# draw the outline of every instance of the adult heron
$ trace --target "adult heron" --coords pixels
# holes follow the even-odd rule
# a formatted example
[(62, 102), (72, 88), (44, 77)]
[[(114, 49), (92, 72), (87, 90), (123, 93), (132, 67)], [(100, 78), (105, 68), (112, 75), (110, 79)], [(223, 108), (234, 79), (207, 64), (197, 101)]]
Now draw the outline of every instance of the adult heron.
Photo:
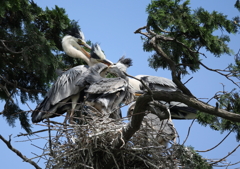
[(89, 67), (97, 63), (101, 62), (107, 65), (112, 65), (111, 61), (107, 60), (99, 45), (97, 44), (92, 45), (91, 54), (90, 54), (85, 50), (79, 44), (83, 45), (89, 48), (84, 39), (84, 34), (74, 27), (69, 35), (65, 36), (62, 41), (62, 45), (64, 50), (69, 56), (83, 59), (89, 66), (83, 65), (77, 66), (61, 74), (51, 88), (42, 102), (35, 109), (32, 114), (32, 122), (35, 123), (42, 121), (43, 119), (55, 117), (65, 113), (64, 105), (68, 102), (71, 102), (71, 115), (76, 107), (78, 101), (83, 99), (81, 94), (81, 90), (75, 84), (79, 78), (83, 75), (83, 73), (87, 71)]
[[(169, 91), (180, 91), (172, 80), (162, 77), (146, 75), (138, 75), (134, 77), (137, 79), (132, 78), (128, 78), (129, 83), (130, 87), (131, 85), (135, 91), (136, 92), (142, 91), (142, 92), (146, 91), (146, 89), (142, 83), (138, 80), (142, 80), (151, 90), (156, 91), (162, 91), (160, 90)], [(161, 103), (166, 105), (170, 110), (172, 119), (192, 119), (196, 118), (196, 109), (190, 107), (183, 103), (172, 101), (169, 103), (162, 101), (158, 101)], [(120, 59), (118, 63), (114, 65), (122, 71), (125, 72), (129, 66)], [(154, 109), (160, 111), (162, 111), (157, 108)]]
[[(135, 90), (147, 91), (147, 90), (142, 83), (139, 80), (143, 81), (147, 87), (153, 91), (179, 91), (181, 92), (177, 87), (175, 83), (171, 80), (163, 77), (154, 76), (146, 75), (138, 75), (134, 77), (137, 78), (135, 79), (131, 78), (129, 79), (129, 83), (133, 86)], [(171, 117), (173, 119), (195, 119), (197, 114), (196, 109), (193, 108), (183, 103), (175, 101), (168, 102), (162, 101), (160, 101), (158, 102), (166, 106), (170, 109)], [(154, 107), (154, 110), (157, 111), (161, 111), (158, 107)], [(137, 79), (140, 79), (138, 80), (135, 80)]]
[[(81, 77), (76, 85), (77, 85), (81, 88), (85, 85), (89, 85), (88, 89), (86, 91), (85, 89), (86, 96), (85, 103), (88, 105), (93, 107), (99, 112), (106, 117), (117, 119), (121, 118), (121, 114), (119, 112), (120, 107), (119, 107), (121, 104), (131, 102), (134, 98), (133, 90), (129, 87), (128, 82), (125, 75), (123, 74), (121, 70), (117, 69), (115, 69), (115, 65), (112, 65), (108, 67), (107, 71), (111, 73), (117, 73), (121, 77), (111, 78), (105, 78), (101, 77), (98, 72), (93, 70), (95, 69), (89, 69), (88, 72), (89, 72), (87, 76), (85, 76)], [(129, 66), (132, 64), (132, 60), (128, 60), (124, 59), (125, 63)]]

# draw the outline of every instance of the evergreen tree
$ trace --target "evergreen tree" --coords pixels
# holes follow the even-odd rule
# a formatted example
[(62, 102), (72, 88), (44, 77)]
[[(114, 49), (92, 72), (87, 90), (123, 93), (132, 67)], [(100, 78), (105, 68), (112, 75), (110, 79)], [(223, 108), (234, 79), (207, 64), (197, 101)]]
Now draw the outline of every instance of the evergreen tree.
[(19, 119), (23, 128), (28, 132), (31, 132), (31, 126), (28, 117), (28, 112), (24, 112), (20, 107), (21, 104), (25, 104), (29, 101), (34, 102), (39, 101), (39, 94), (44, 95), (48, 90), (51, 83), (56, 77), (55, 70), (61, 68), (69, 68), (82, 63), (82, 62), (69, 57), (65, 57), (62, 51), (61, 40), (71, 27), (71, 23), (76, 22), (69, 19), (64, 9), (56, 6), (51, 10), (47, 8), (44, 10), (37, 6), (37, 4), (32, 1), (24, 0), (3, 0), (0, 4), (0, 56), (1, 60), (0, 65), (0, 99), (5, 102), (5, 105), (2, 114), (6, 119), (10, 126), (14, 126), (15, 120)]
[[(189, 6), (190, 0), (183, 1), (179, 0), (155, 0), (146, 8), (149, 14), (146, 29), (149, 34), (147, 38), (145, 36), (144, 49), (147, 51), (158, 51), (149, 58), (149, 66), (155, 69), (162, 68), (171, 70), (173, 80), (184, 93), (192, 97), (193, 97), (192, 93), (181, 83), (181, 76), (199, 71), (201, 65), (206, 67), (201, 61), (201, 57), (206, 55), (200, 51), (204, 49), (216, 57), (220, 57), (225, 54), (229, 55), (234, 54), (227, 44), (230, 40), (229, 34), (234, 34), (239, 33), (239, 17), (237, 16), (229, 20), (225, 14), (217, 12), (218, 11), (209, 12), (201, 7), (193, 11)], [(236, 133), (237, 140), (240, 140), (240, 132), (239, 123), (199, 111), (198, 116), (198, 122), (203, 125), (209, 125), (213, 129), (222, 131), (231, 130)], [(215, 96), (219, 103), (218, 107), (234, 113), (240, 114), (239, 109), (239, 92), (234, 89), (234, 90), (228, 93), (224, 92)], [(239, 79), (239, 56), (236, 55), (236, 64), (232, 65), (229, 65), (229, 75), (233, 75)], [(239, 1), (236, 1), (235, 7), (239, 10)], [(216, 31), (221, 31), (221, 36), (216, 35)], [(153, 44), (153, 37), (156, 37), (155, 44)]]

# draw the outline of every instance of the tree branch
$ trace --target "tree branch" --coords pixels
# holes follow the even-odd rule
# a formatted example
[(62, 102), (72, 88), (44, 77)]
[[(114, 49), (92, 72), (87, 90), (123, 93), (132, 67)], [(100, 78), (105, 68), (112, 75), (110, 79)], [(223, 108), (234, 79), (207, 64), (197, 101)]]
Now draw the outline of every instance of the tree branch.
[(153, 91), (153, 95), (145, 94), (141, 96), (139, 96), (136, 102), (136, 106), (135, 106), (131, 120), (126, 127), (122, 128), (123, 137), (122, 138), (118, 138), (113, 141), (113, 146), (116, 148), (120, 148), (124, 142), (122, 141), (126, 142), (132, 137), (135, 132), (139, 130), (143, 119), (145, 115), (145, 111), (147, 111), (149, 107), (149, 102), (151, 102), (153, 97), (154, 100), (160, 100), (168, 102), (173, 101), (178, 101), (196, 109), (202, 112), (208, 113), (209, 114), (218, 116), (232, 121), (233, 122), (240, 122), (240, 115), (235, 113), (229, 112), (225, 110), (214, 107), (196, 99), (197, 98), (191, 97), (190, 97), (178, 91)]
[(7, 145), (9, 149), (13, 151), (15, 153), (26, 162), (30, 163), (32, 165), (37, 169), (41, 169), (35, 162), (29, 159), (25, 156), (19, 151), (17, 149), (13, 148), (10, 142), (11, 142), (11, 138), (8, 142), (4, 137), (1, 136), (3, 135), (0, 135), (0, 139)]
[(216, 72), (221, 75), (225, 77), (233, 83), (239, 87), (240, 87), (238, 84), (231, 79), (229, 78), (229, 74), (226, 74), (219, 72), (224, 70), (216, 69), (212, 69), (208, 67), (201, 62), (199, 60), (199, 64), (203, 66), (205, 68), (210, 71)]
[(5, 48), (6, 50), (7, 48), (7, 51), (13, 54), (19, 54), (23, 53), (23, 50), (19, 52), (12, 51), (12, 50), (8, 48), (4, 42), (6, 41), (4, 40), (0, 40)]
[(179, 89), (183, 91), (183, 93), (187, 94), (188, 95), (193, 97), (193, 95), (188, 88), (186, 88), (182, 82), (177, 78), (176, 73), (176, 65), (174, 61), (167, 56), (167, 55), (162, 49), (159, 45), (157, 45), (156, 41), (156, 37), (153, 37), (150, 41), (150, 42), (153, 46), (154, 50), (156, 51), (158, 55), (164, 57), (164, 60), (168, 63), (171, 70), (172, 78), (173, 78), (173, 82), (177, 85)]
[(6, 83), (10, 85), (19, 89), (24, 92), (33, 93), (33, 92), (36, 93), (46, 93), (46, 91), (33, 89), (27, 89), (19, 86), (11, 82), (4, 78), (0, 75), (0, 78)]

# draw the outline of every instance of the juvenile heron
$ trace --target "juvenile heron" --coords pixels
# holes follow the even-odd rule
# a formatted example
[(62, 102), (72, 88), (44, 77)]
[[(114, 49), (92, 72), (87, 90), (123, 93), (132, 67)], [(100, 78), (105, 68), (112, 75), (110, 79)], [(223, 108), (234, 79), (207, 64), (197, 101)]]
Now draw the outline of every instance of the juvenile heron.
[[(104, 78), (100, 76), (97, 72), (89, 69), (89, 73), (88, 76), (83, 76), (85, 77), (80, 78), (77, 84), (80, 87), (87, 84), (89, 85), (89, 89), (85, 90), (86, 95), (86, 99), (85, 100), (87, 104), (93, 107), (97, 110), (103, 115), (106, 115), (111, 118), (117, 119), (121, 118), (121, 115), (119, 110), (120, 108), (119, 106), (124, 103), (127, 103), (133, 100), (133, 90), (129, 87), (128, 82), (125, 75), (119, 69), (115, 69), (115, 65), (112, 65), (108, 67), (107, 71), (111, 73), (118, 73), (120, 77), (114, 78)], [(132, 65), (131, 64), (131, 60), (125, 60), (125, 63), (128, 62), (128, 66)]]

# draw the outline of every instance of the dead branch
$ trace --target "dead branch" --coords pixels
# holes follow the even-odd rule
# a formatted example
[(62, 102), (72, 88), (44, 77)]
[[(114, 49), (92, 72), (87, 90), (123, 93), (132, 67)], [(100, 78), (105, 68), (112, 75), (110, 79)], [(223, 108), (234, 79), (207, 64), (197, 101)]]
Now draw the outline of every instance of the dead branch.
[(220, 71), (224, 71), (223, 70), (217, 69), (212, 69), (208, 67), (201, 62), (199, 60), (199, 64), (201, 65), (208, 70), (211, 71), (215, 72), (225, 77), (229, 80), (234, 84), (239, 87), (240, 87), (238, 84), (231, 79), (229, 78), (229, 74), (225, 74)]
[(190, 130), (195, 120), (196, 119), (192, 120), (192, 122), (190, 126), (189, 127), (188, 132), (186, 138), (182, 144), (183, 145), (184, 145), (188, 138), (190, 133)]
[(6, 41), (4, 40), (0, 40), (5, 48), (6, 50), (7, 48), (7, 51), (13, 54), (19, 54), (23, 53), (24, 50), (23, 50), (19, 52), (12, 51), (12, 50), (8, 48), (4, 42)]
[(212, 165), (218, 163), (224, 160), (238, 149), (239, 146), (240, 148), (240, 144), (231, 152), (227, 154), (229, 155), (227, 155), (221, 159), (213, 163), (210, 164)]
[(17, 85), (17, 84), (11, 82), (4, 78), (0, 75), (0, 78), (6, 83), (14, 87), (19, 89), (24, 92), (33, 93), (33, 92), (36, 93), (46, 93), (46, 91), (33, 89), (27, 89)]
[[(32, 134), (43, 132), (48, 131), (48, 129), (44, 129), (42, 130), (37, 131), (30, 133)], [(21, 133), (16, 136), (14, 137), (27, 136), (29, 135), (29, 133)]]
[(10, 150), (11, 150), (26, 162), (30, 163), (32, 165), (37, 169), (41, 169), (35, 162), (29, 159), (25, 156), (19, 151), (16, 149), (12, 147), (11, 142), (11, 138), (8, 142), (4, 137), (1, 136), (3, 135), (0, 135), (0, 139), (7, 145)]
[(234, 128), (220, 141), (216, 146), (215, 146), (207, 150), (202, 151), (198, 150), (195, 151), (197, 152), (206, 152), (210, 151), (214, 149), (218, 146), (230, 135)]

